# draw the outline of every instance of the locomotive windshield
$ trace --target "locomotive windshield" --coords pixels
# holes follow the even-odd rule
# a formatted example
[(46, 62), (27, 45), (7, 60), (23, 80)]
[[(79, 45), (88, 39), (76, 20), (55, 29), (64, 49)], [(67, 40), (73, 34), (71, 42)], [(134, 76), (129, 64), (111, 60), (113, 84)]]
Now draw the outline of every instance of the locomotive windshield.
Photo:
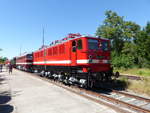
[(99, 49), (98, 46), (98, 40), (92, 39), (88, 39), (88, 45), (89, 49), (94, 50), (92, 49), (96, 50)]
[(102, 44), (102, 50), (104, 51), (108, 51), (109, 47), (108, 49), (108, 42), (107, 41), (103, 41)]
[(88, 48), (91, 50), (96, 50), (100, 49), (104, 51), (108, 51), (109, 50), (108, 41), (103, 41), (99, 42), (98, 40), (94, 39), (88, 39)]

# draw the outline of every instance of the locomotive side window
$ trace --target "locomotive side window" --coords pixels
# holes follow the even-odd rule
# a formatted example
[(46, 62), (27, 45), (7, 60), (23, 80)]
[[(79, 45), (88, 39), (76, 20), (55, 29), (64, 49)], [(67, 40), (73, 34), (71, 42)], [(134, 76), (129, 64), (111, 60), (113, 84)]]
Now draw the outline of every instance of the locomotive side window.
[(53, 46), (52, 51), (53, 49), (53, 55), (55, 55), (55, 51)]
[(37, 54), (37, 55), (39, 59), (39, 51)]
[(62, 52), (64, 55), (65, 51), (65, 45), (63, 43), (62, 48)]
[(72, 52), (76, 52), (76, 41), (73, 41), (72, 44)]
[(50, 47), (48, 50), (48, 55), (51, 56), (52, 54), (52, 49)]
[(82, 40), (80, 38), (78, 41), (78, 49), (82, 49)]
[(53, 55), (57, 55), (58, 54), (58, 50), (57, 47), (53, 47)]
[(44, 49), (44, 54), (42, 55), (46, 56), (47, 55), (47, 51), (45, 50)]
[(41, 57), (41, 52), (39, 52), (39, 57)]
[(57, 47), (54, 48), (55, 52), (55, 55), (57, 55)]
[(64, 54), (65, 50), (65, 45), (63, 44), (64, 45), (60, 45), (59, 48), (59, 52), (60, 54)]
[(40, 57), (40, 52), (38, 52), (38, 57)]
[(99, 49), (98, 46), (98, 40), (92, 39), (88, 39), (88, 48), (92, 50), (96, 50)]
[(41, 50), (40, 55), (40, 57), (43, 57), (43, 52)]
[(62, 47), (63, 46), (59, 45), (59, 54), (62, 54)]

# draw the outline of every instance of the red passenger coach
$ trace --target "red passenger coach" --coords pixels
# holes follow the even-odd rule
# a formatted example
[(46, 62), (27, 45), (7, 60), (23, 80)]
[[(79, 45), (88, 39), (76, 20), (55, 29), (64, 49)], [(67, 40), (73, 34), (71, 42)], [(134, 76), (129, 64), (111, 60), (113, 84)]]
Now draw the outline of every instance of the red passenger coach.
[(6, 60), (5, 63), (5, 65), (9, 65), (10, 64), (10, 60)]
[[(73, 83), (73, 82), (77, 81), (82, 85), (92, 86), (98, 81), (102, 81), (109, 80), (112, 75), (112, 71), (110, 61), (110, 42), (108, 39), (100, 38), (89, 36), (83, 36), (79, 34), (70, 34), (62, 40), (58, 40), (52, 43), (47, 47), (43, 47), (42, 49), (38, 50), (33, 53), (33, 64), (34, 70), (38, 70), (36, 71), (41, 72), (46, 76), (60, 75), (60, 79), (64, 79)], [(57, 77), (59, 76), (54, 76)]]
[(16, 58), (16, 68), (17, 68), (21, 70), (27, 71), (31, 71), (32, 70), (33, 56), (32, 54), (28, 54), (24, 55), (21, 56), (17, 57)]

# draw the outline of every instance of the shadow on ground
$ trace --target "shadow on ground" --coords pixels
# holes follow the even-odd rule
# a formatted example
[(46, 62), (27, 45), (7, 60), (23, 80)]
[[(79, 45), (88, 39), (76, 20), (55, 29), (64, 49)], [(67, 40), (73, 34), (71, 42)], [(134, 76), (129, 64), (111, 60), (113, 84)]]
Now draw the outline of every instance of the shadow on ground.
[(121, 80), (111, 80), (113, 81), (106, 82), (102, 82), (96, 85), (99, 86), (92, 89), (91, 90), (95, 92), (107, 94), (109, 95), (112, 91), (113, 90), (123, 91), (126, 90), (129, 84), (127, 81)]
[[(11, 113), (14, 109), (14, 107), (8, 103), (11, 99), (11, 92), (7, 91), (1, 92), (0, 90), (0, 113)], [(3, 78), (2, 74), (0, 77), (0, 85), (4, 84), (5, 78)]]
[(0, 113), (11, 113), (13, 110), (14, 109), (13, 106), (6, 104), (8, 105), (0, 105)]
[(0, 85), (5, 83), (2, 82), (5, 80), (5, 79), (0, 76)]
[(5, 91), (7, 92), (1, 92), (0, 95), (0, 113), (11, 113), (13, 111), (14, 107), (12, 105), (8, 104), (7, 104), (11, 99), (11, 95), (10, 94), (12, 93)]
[(4, 91), (6, 92), (1, 92), (0, 95), (0, 104), (4, 104), (10, 101), (11, 99), (11, 97), (10, 92)]

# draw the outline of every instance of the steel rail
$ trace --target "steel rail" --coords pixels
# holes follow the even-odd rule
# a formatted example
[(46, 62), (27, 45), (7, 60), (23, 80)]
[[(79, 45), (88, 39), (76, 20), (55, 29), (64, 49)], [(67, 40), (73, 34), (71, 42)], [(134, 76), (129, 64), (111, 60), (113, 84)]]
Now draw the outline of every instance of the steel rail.
[(131, 94), (124, 92), (118, 91), (113, 89), (105, 88), (100, 87), (100, 89), (106, 90), (114, 93), (124, 95), (125, 96), (134, 98), (140, 100), (145, 101), (150, 103), (150, 99), (139, 96)]
[[(100, 104), (102, 104), (108, 106), (113, 109), (122, 113), (129, 113), (129, 111), (125, 110), (122, 109), (114, 105), (109, 104), (94, 98), (95, 97), (92, 97), (82, 94), (81, 91), (87, 93), (85, 94), (90, 94), (92, 96), (99, 97), (101, 99), (107, 100), (114, 103), (124, 105), (122, 106), (126, 106), (126, 107), (139, 112), (146, 113), (150, 113), (150, 110), (142, 108), (138, 106), (131, 104), (130, 104), (126, 102), (124, 102), (120, 100), (110, 97), (103, 95), (102, 94), (87, 90), (84, 89), (66, 86), (59, 82), (53, 81), (49, 79), (42, 77), (36, 76), (36, 74), (32, 74), (27, 72), (24, 73), (27, 73), (33, 76), (41, 79), (56, 85), (65, 89), (76, 94), (87, 98), (91, 100)], [(79, 89), (78, 91), (72, 90), (74, 89)], [(133, 95), (130, 95), (129, 93), (128, 97), (129, 95), (131, 96)], [(139, 98), (138, 96), (137, 98)], [(120, 93), (121, 95), (121, 92)]]
[(101, 94), (89, 91), (85, 91), (89, 93), (88, 94), (94, 95), (99, 97), (110, 101), (115, 103), (125, 105), (125, 106), (134, 110), (139, 111), (145, 113), (150, 113), (150, 110), (142, 108), (138, 106), (131, 104), (128, 103), (114, 98), (103, 95), (101, 95)]
[(63, 84), (59, 82), (53, 81), (44, 77), (37, 76), (37, 74), (33, 73), (32, 73), (21, 71), (22, 72), (27, 73), (31, 76), (35, 77), (39, 79), (41, 79), (48, 82), (49, 83), (53, 84), (64, 89), (66, 89), (66, 90), (76, 94), (83, 97), (88, 99), (101, 105), (104, 105), (116, 111), (116, 112), (123, 113), (129, 113), (131, 112), (122, 108), (120, 108), (117, 106), (113, 105), (109, 103), (107, 103), (105, 102), (94, 98), (83, 94), (81, 92), (83, 89), (72, 86), (71, 87), (67, 86), (66, 86)]
[(136, 95), (128, 94), (130, 93), (121, 92), (116, 90), (112, 90), (112, 92), (116, 93), (130, 97), (134, 98), (145, 101), (150, 103), (150, 99), (142, 97)]

